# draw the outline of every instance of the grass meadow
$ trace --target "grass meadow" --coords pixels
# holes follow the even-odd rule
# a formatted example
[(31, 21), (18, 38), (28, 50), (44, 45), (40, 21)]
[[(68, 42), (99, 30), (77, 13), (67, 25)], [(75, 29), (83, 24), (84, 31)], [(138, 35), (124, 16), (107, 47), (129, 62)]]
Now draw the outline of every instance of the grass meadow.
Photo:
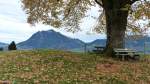
[(107, 57), (107, 58), (102, 55), (98, 55), (90, 54), (85, 55), (82, 53), (76, 53), (63, 51), (53, 50), (30, 50), (26, 51), (12, 51), (0, 52), (0, 80), (3, 81), (7, 81), (11, 84), (150, 84), (150, 60), (149, 56), (141, 57), (141, 61), (121, 61), (110, 58)]

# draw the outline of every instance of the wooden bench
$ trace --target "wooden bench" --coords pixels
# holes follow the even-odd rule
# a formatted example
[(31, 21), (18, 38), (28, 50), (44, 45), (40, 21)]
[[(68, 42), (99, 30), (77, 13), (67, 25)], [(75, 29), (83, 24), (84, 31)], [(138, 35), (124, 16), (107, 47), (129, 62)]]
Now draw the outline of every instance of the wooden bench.
[(97, 54), (101, 54), (105, 47), (101, 46), (95, 46), (94, 48), (96, 49), (92, 50), (93, 52)]
[(130, 59), (139, 60), (140, 56), (135, 50), (129, 49), (125, 49), (118, 48), (114, 49), (114, 51), (115, 57), (116, 55), (118, 59), (119, 58), (121, 57), (122, 60), (128, 59), (126, 60)]

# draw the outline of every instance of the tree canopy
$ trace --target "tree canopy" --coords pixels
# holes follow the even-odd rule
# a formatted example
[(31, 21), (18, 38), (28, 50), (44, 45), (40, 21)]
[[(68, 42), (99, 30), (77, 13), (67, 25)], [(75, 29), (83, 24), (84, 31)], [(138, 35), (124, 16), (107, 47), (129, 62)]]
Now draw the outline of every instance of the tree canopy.
[[(25, 10), (28, 16), (27, 22), (31, 24), (39, 23), (40, 22), (47, 25), (50, 25), (57, 28), (64, 26), (69, 31), (75, 32), (80, 30), (80, 25), (78, 25), (82, 22), (81, 20), (85, 17), (87, 17), (87, 11), (91, 9), (91, 6), (95, 6), (98, 5), (100, 10), (104, 10), (102, 11), (100, 11), (99, 18), (97, 18), (98, 22), (97, 22), (95, 27), (94, 28), (97, 32), (101, 32), (105, 30), (105, 26), (106, 24), (104, 12), (105, 12), (104, 8), (104, 4), (107, 0), (22, 0), (24, 10)], [(150, 23), (147, 21), (150, 21), (150, 0), (123, 0), (121, 1), (125, 2), (120, 4), (124, 5), (120, 7), (120, 10), (129, 10), (128, 23), (128, 28), (127, 30), (131, 32), (142, 32), (148, 28), (149, 26), (150, 28)], [(143, 20), (145, 21), (144, 26), (139, 25), (139, 23)], [(108, 0), (110, 2), (112, 1), (114, 4), (113, 0)], [(128, 3), (124, 3), (126, 2), (130, 2)]]

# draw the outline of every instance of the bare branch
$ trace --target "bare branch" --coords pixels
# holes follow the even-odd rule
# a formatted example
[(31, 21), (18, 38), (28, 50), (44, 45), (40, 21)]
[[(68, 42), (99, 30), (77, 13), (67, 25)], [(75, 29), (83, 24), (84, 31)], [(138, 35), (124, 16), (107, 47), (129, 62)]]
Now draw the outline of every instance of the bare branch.
[(140, 1), (138, 0), (131, 0), (130, 5), (131, 3), (131, 5), (137, 1)]
[(102, 7), (103, 7), (103, 4), (101, 3), (97, 0), (95, 0), (96, 3)]

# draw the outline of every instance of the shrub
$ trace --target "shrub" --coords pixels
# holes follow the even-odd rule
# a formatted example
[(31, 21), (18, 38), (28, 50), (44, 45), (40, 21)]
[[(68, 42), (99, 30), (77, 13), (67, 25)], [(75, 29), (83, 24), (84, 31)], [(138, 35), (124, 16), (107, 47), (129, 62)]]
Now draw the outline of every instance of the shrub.
[(4, 48), (0, 47), (0, 51), (3, 51), (3, 49)]
[(9, 46), (8, 45), (8, 50), (17, 50), (17, 49), (16, 45), (14, 41), (13, 40)]

